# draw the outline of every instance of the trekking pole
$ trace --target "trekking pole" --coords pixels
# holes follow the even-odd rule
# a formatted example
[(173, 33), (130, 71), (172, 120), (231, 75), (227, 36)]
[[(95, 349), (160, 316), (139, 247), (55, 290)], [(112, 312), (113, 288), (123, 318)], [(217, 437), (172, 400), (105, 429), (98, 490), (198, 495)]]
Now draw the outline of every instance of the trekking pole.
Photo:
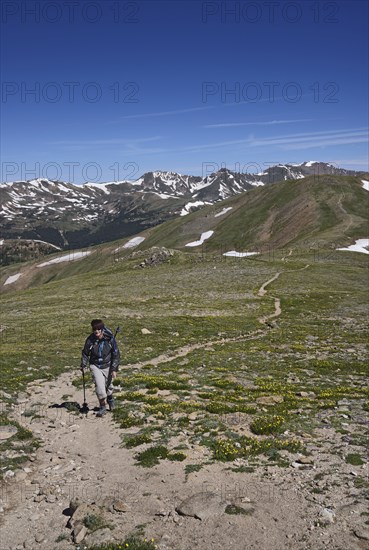
[(86, 401), (85, 381), (85, 376), (84, 369), (82, 369), (82, 373), (83, 387), (84, 401), (81, 410), (81, 412), (86, 413), (86, 415), (89, 410), (88, 405)]

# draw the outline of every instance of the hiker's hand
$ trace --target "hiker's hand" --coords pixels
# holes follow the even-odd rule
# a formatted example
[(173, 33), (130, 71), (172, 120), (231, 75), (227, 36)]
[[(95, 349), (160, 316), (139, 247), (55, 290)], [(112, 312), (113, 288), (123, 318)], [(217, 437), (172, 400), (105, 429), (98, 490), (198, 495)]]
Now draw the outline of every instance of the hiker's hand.
[(112, 379), (116, 378), (117, 374), (116, 370), (115, 372), (114, 370), (112, 373)]
[(85, 367), (83, 366), (81, 366), (80, 369), (82, 373), (84, 373)]

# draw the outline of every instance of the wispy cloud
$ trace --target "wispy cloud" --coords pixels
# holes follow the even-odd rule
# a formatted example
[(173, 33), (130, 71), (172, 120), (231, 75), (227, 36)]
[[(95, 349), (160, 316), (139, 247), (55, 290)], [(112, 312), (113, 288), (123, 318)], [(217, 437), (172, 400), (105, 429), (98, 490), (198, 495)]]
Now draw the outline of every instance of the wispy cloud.
[[(290, 150), (309, 149), (327, 147), (333, 145), (344, 145), (368, 142), (368, 128), (354, 128), (288, 134), (270, 137), (256, 137), (252, 134), (242, 139), (217, 141), (209, 143), (192, 144), (179, 147), (167, 147), (162, 136), (156, 136), (134, 139), (109, 139), (53, 142), (54, 145), (72, 150), (90, 149), (94, 147), (109, 147), (116, 146), (121, 154), (147, 155), (196, 152), (230, 148), (236, 149), (243, 148), (269, 147), (285, 151)], [(162, 140), (156, 147), (148, 144)]]
[(261, 121), (249, 122), (223, 123), (204, 125), (203, 128), (218, 128), (231, 127), (254, 126), (266, 126), (282, 124), (298, 123), (303, 122), (308, 122), (314, 119), (292, 119), (290, 120), (281, 120)]
[(324, 147), (332, 145), (343, 145), (355, 143), (363, 143), (368, 142), (368, 128), (358, 128), (356, 129), (347, 129), (295, 134), (275, 137), (254, 139), (250, 142), (250, 146), (268, 146), (272, 145), (284, 150), (295, 150), (307, 148), (313, 148)]
[(74, 150), (80, 150), (87, 149), (93, 147), (120, 146), (127, 147), (132, 149), (136, 148), (142, 144), (155, 141), (162, 139), (162, 136), (151, 136), (153, 137), (135, 138), (117, 138), (109, 139), (75, 140), (66, 140), (51, 142), (50, 141), (51, 145), (55, 145), (61, 147), (70, 148)]
[(173, 115), (186, 114), (192, 112), (208, 110), (214, 108), (214, 106), (209, 106), (188, 108), (184, 109), (171, 110), (167, 111), (163, 111), (147, 113), (136, 114), (132, 115), (126, 115), (113, 122), (118, 122), (122, 120), (133, 119), (143, 118), (156, 117), (169, 116)]

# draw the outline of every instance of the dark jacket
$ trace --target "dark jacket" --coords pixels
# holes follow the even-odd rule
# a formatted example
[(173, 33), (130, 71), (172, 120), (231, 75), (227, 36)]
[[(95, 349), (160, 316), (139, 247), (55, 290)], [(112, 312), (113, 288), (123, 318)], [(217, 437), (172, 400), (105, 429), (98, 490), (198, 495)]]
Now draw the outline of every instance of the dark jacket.
[(105, 327), (103, 334), (103, 339), (99, 340), (93, 333), (87, 338), (82, 352), (81, 367), (85, 368), (89, 363), (102, 369), (111, 367), (112, 371), (117, 371), (120, 363), (120, 353), (115, 339), (111, 331)]

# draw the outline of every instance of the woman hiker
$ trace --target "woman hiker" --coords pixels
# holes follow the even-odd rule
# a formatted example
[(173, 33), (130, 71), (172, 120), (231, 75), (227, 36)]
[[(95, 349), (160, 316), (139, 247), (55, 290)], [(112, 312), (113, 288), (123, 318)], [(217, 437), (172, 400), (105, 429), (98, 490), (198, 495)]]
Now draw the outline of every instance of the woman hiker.
[(86, 340), (84, 347), (82, 351), (81, 368), (82, 372), (89, 365), (95, 384), (96, 394), (99, 400), (100, 407), (97, 416), (102, 418), (106, 413), (106, 405), (108, 404), (110, 410), (113, 410), (115, 405), (112, 393), (113, 393), (112, 379), (116, 377), (120, 361), (120, 353), (116, 341), (112, 332), (106, 327), (101, 319), (95, 319), (91, 321), (92, 333)]

